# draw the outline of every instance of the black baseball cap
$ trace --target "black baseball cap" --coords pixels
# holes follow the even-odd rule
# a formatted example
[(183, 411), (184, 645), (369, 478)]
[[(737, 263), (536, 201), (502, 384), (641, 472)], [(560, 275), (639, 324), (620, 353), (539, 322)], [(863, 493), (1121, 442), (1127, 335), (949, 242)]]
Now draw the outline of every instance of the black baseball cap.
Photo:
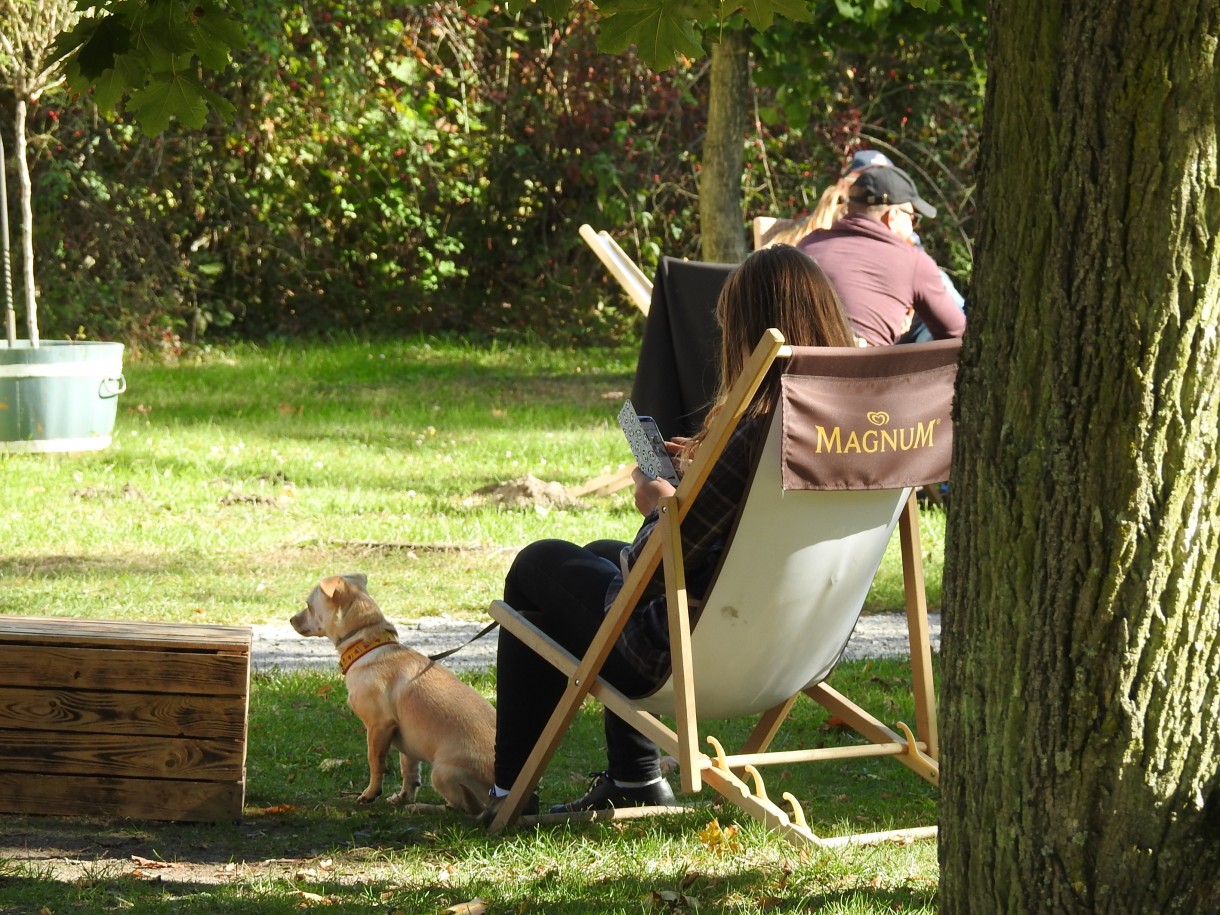
[(937, 209), (921, 198), (911, 178), (900, 168), (894, 166), (869, 169), (861, 173), (850, 188), (848, 195), (850, 202), (868, 205), (896, 205), (910, 202), (921, 215), (931, 218), (936, 216)]

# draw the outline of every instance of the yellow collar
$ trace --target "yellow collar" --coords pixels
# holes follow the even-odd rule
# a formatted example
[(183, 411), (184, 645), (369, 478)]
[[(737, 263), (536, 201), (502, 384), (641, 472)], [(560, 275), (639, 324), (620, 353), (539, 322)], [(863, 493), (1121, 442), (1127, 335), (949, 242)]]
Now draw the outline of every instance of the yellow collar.
[(343, 650), (340, 656), (339, 663), (341, 673), (345, 675), (354, 663), (362, 657), (377, 648), (397, 642), (395, 633), (390, 631), (384, 631), (373, 638), (359, 641)]

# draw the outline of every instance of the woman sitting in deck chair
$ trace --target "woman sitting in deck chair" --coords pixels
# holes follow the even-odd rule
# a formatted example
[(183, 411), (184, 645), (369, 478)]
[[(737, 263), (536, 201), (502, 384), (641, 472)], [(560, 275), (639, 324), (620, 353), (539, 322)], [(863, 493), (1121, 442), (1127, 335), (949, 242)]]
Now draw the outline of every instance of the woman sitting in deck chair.
[[(658, 522), (657, 502), (675, 491), (665, 480), (648, 480), (637, 468), (634, 475), (636, 505), (645, 518), (632, 543), (604, 540), (581, 546), (557, 539), (534, 542), (519, 553), (506, 576), (504, 599), (538, 627), (578, 657), (588, 648), (644, 544)], [(792, 247), (781, 245), (754, 252), (727, 280), (716, 305), (722, 336), (719, 404), (742, 372), (747, 357), (768, 328), (777, 328), (790, 345), (852, 347), (853, 335), (835, 292), (814, 261)], [(770, 374), (712, 470), (701, 494), (682, 524), (687, 589), (692, 607), (697, 607), (713, 579), (722, 552), (734, 524), (767, 422), (779, 401), (779, 367)], [(481, 820), (490, 823), (528, 758), (567, 685), (566, 677), (503, 628), (498, 645), (495, 786)], [(673, 793), (661, 774), (658, 747), (608, 711), (604, 714), (609, 765), (582, 798), (551, 808), (553, 814), (672, 803)], [(658, 570), (600, 673), (607, 681), (630, 696), (645, 696), (667, 678), (671, 666), (664, 579)], [(691, 460), (717, 411), (714, 404), (701, 431), (690, 440), (673, 444), (681, 469)], [(524, 815), (538, 813), (536, 796), (527, 805)]]

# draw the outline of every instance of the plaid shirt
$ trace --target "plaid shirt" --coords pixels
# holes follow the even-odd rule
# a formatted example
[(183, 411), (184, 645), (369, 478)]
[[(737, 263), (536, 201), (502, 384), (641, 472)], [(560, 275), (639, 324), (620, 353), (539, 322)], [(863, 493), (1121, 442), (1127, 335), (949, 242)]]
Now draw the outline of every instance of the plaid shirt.
[[(703, 600), (712, 582), (729, 535), (736, 521), (753, 466), (756, 447), (765, 422), (757, 419), (740, 421), (681, 524), (685, 573), (693, 627)], [(629, 618), (614, 648), (641, 674), (659, 684), (669, 675), (671, 665), (666, 594), (663, 569), (659, 566)], [(659, 512), (655, 508), (644, 520), (633, 541), (622, 552), (619, 572), (608, 586), (605, 605), (608, 611), (623, 586), (625, 574), (635, 563), (659, 520)]]

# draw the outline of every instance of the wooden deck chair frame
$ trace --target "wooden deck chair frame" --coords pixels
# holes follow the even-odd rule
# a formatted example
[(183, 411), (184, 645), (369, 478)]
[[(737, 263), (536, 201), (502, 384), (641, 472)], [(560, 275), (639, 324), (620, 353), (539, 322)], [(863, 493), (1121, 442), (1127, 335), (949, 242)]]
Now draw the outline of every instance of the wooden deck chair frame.
[(649, 313), (653, 284), (647, 276), (606, 231), (597, 231), (587, 224), (582, 224), (579, 229), (580, 236), (585, 241), (624, 289), (627, 295), (646, 317)]
[[(918, 524), (918, 505), (909, 486), (896, 495), (900, 505), (896, 517), (901, 547), (915, 712), (915, 732), (902, 722), (894, 730), (820, 679), (766, 709), (739, 753), (727, 756), (716, 739), (708, 736), (713, 752), (700, 752), (692, 668), (690, 617), (682, 563), (680, 523), (772, 363), (793, 353), (772, 329), (752, 355), (676, 493), (661, 504), (661, 519), (584, 657), (577, 659), (501, 601), (493, 602), (490, 613), (498, 622), (569, 677), (567, 689), (490, 828), (497, 832), (516, 820), (586, 696), (592, 695), (679, 760), (683, 791), (698, 791), (705, 782), (719, 794), (794, 843), (826, 846), (936, 836), (936, 826), (834, 838), (820, 838), (809, 828), (798, 801), (786, 793), (787, 810), (768, 798), (758, 765), (890, 755), (934, 785), (939, 780), (939, 750), (928, 622)], [(668, 597), (673, 670), (663, 712), (674, 719), (673, 729), (643, 707), (649, 700), (631, 700), (597, 676), (643, 590), (659, 565), (663, 565)], [(862, 745), (769, 753), (765, 752), (800, 694), (808, 695), (868, 741)], [(541, 816), (537, 820), (614, 818), (649, 812), (631, 809), (584, 814)], [(882, 536), (887, 541), (895, 525), (892, 521)]]
[(781, 243), (794, 245), (812, 231), (812, 216), (799, 219), (765, 216), (759, 216), (752, 219), (752, 234), (754, 251), (771, 245)]

